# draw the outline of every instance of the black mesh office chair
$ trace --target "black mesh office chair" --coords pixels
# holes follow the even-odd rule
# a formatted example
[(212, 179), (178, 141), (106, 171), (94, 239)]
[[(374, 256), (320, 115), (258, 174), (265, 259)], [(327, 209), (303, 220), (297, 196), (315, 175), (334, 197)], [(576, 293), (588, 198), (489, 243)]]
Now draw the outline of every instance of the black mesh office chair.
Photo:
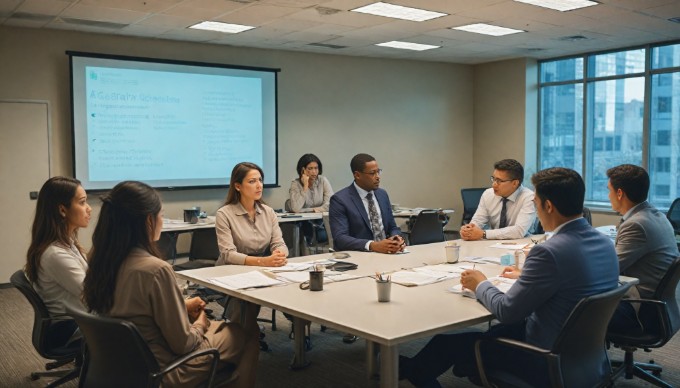
[(487, 188), (465, 188), (460, 190), (464, 208), (461, 225), (469, 224), (476, 211), (483, 193)]
[[(55, 361), (46, 364), (46, 371), (34, 372), (29, 375), (33, 381), (43, 377), (60, 377), (46, 386), (55, 387), (78, 377), (80, 370), (81, 341), (77, 341), (67, 344), (71, 334), (78, 327), (71, 317), (51, 317), (41, 298), (36, 292), (22, 270), (18, 270), (10, 278), (10, 283), (23, 294), (31, 305), (34, 311), (34, 323), (32, 333), (32, 344), (41, 357)], [(75, 368), (63, 370), (52, 370), (74, 361), (78, 361)]]
[(667, 217), (669, 221), (670, 221), (672, 225), (676, 235), (680, 235), (680, 198), (676, 198), (671, 205), (667, 213)]
[[(532, 234), (541, 234), (545, 233), (545, 232), (539, 219), (537, 218), (536, 217), (536, 222)], [(592, 227), (592, 216), (591, 212), (588, 207), (583, 207), (583, 216)]]
[(412, 227), (409, 232), (401, 232), (408, 237), (409, 245), (417, 245), (445, 241), (443, 230), (442, 214), (437, 210), (428, 209), (426, 210), (422, 210), (416, 217)]
[[(542, 372), (548, 376), (552, 387), (587, 387), (608, 386), (611, 381), (611, 373), (601, 376), (602, 368), (609, 369), (605, 339), (608, 324), (620, 300), (632, 284), (628, 283), (607, 292), (583, 298), (573, 309), (551, 349), (544, 349), (519, 341), (503, 338), (488, 338), (477, 341), (475, 348), (477, 364), (484, 386), (509, 387), (532, 387), (531, 383), (524, 380), (520, 375), (523, 371), (531, 375)], [(536, 365), (527, 365), (527, 369), (522, 371), (511, 370), (500, 365), (488, 365), (484, 362), (485, 356), (498, 352), (507, 352), (509, 357), (515, 352), (524, 352), (534, 356), (538, 360), (543, 360), (548, 370), (536, 370)], [(598, 361), (607, 360), (604, 365)]]
[[(138, 387), (142, 388), (159, 387), (164, 376), (171, 371), (197, 357), (208, 356), (210, 361), (210, 370), (206, 383), (206, 387), (212, 387), (219, 359), (219, 352), (213, 348), (193, 351), (176, 359), (164, 368), (161, 368), (146, 342), (133, 323), (124, 320), (98, 316), (80, 311), (69, 311), (80, 327), (86, 342), (85, 359), (80, 381), (80, 387), (116, 388), (121, 387)], [(231, 366), (220, 372), (221, 377), (224, 372), (224, 378), (229, 379), (234, 368)]]
[(636, 376), (652, 384), (662, 387), (673, 387), (659, 378), (663, 367), (652, 362), (648, 363), (639, 363), (634, 361), (634, 353), (639, 347), (649, 352), (651, 348), (660, 348), (668, 342), (680, 328), (680, 313), (676, 296), (676, 290), (680, 275), (680, 257), (672, 264), (658, 286), (652, 299), (626, 299), (626, 302), (640, 304), (639, 316), (644, 328), (641, 333), (618, 333), (610, 331), (607, 336), (608, 341), (625, 351), (624, 362), (612, 362), (617, 369), (614, 376), (619, 377), (623, 372), (625, 379), (631, 379)]

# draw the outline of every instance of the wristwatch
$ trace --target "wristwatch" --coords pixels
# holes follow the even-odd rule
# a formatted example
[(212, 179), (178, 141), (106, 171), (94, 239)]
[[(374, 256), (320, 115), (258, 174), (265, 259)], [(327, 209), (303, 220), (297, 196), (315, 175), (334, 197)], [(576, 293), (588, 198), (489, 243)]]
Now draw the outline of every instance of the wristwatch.
[(483, 239), (486, 239), (487, 238), (486, 234), (486, 230), (483, 230)]

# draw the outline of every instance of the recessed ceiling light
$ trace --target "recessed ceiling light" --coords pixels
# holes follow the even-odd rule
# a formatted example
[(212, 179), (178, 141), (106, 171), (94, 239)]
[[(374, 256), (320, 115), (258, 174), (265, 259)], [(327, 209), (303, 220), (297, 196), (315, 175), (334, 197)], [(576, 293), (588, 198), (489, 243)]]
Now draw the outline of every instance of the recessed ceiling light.
[(420, 22), (437, 18), (448, 15), (448, 14), (414, 8), (401, 6), (382, 2), (378, 2), (368, 5), (351, 10), (351, 11), (356, 12), (381, 16), (405, 20), (416, 21)]
[(595, 1), (585, 0), (514, 0), (514, 1), (538, 6), (551, 9), (557, 10), (562, 12), (592, 6), (599, 4), (599, 3)]
[(210, 21), (205, 21), (191, 26), (188, 28), (203, 30), (216, 31), (226, 33), (238, 33), (249, 30), (256, 27), (243, 25), (218, 22)]
[(396, 48), (399, 49), (404, 49), (418, 51), (423, 51), (438, 48), (442, 46), (439, 46), (414, 43), (398, 41), (392, 41), (376, 44), (376, 46)]
[(500, 36), (518, 33), (526, 31), (509, 28), (492, 25), (483, 23), (477, 23), (464, 26), (456, 27), (452, 27), (451, 29), (470, 32), (488, 35), (496, 36)]

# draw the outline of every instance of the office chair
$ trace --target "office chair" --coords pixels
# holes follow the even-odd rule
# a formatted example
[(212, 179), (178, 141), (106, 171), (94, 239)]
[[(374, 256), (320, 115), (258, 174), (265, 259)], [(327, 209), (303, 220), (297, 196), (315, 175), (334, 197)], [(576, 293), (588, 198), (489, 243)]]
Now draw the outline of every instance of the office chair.
[(669, 221), (670, 221), (672, 225), (676, 235), (680, 235), (680, 198), (676, 198), (671, 205), (667, 213), (667, 217)]
[(162, 232), (159, 239), (156, 243), (158, 248), (162, 254), (162, 259), (167, 260), (171, 260), (173, 263), (176, 258), (176, 243), (178, 235), (176, 232)]
[(465, 188), (460, 190), (464, 208), (461, 225), (469, 224), (476, 211), (483, 193), (487, 188)]
[[(83, 311), (69, 311), (78, 324), (86, 342), (85, 359), (80, 381), (80, 387), (96, 387), (100, 388), (113, 387), (159, 387), (164, 376), (178, 367), (195, 358), (208, 355), (210, 361), (209, 379), (205, 382), (207, 387), (212, 387), (214, 382), (219, 358), (219, 352), (213, 348), (194, 351), (179, 357), (164, 368), (160, 367), (154, 355), (134, 324), (128, 321), (90, 314)], [(220, 371), (220, 377), (227, 379), (232, 378), (233, 366), (229, 366), (226, 370)]]
[(634, 333), (617, 333), (610, 331), (607, 335), (607, 340), (624, 350), (625, 354), (623, 362), (615, 361), (611, 364), (616, 367), (614, 378), (618, 378), (623, 372), (625, 379), (631, 379), (636, 376), (654, 385), (662, 387), (673, 387), (659, 378), (663, 368), (652, 361), (648, 363), (639, 363), (634, 361), (634, 353), (639, 347), (648, 352), (653, 348), (659, 348), (665, 345), (680, 328), (680, 313), (676, 296), (676, 290), (680, 275), (680, 258), (677, 258), (672, 264), (658, 286), (652, 299), (625, 299), (630, 303), (640, 303), (639, 315), (643, 327), (642, 332)]
[[(11, 284), (19, 290), (26, 298), (33, 308), (34, 312), (34, 321), (32, 333), (32, 344), (40, 356), (54, 361), (45, 364), (46, 371), (34, 372), (30, 375), (31, 380), (36, 380), (42, 377), (59, 377), (58, 379), (48, 384), (47, 387), (55, 387), (78, 377), (80, 370), (81, 340), (67, 344), (70, 336), (62, 339), (60, 333), (72, 333), (70, 326), (74, 331), (77, 326), (73, 319), (61, 317), (51, 317), (41, 298), (36, 292), (22, 270), (17, 270), (10, 278)], [(74, 361), (77, 363), (75, 368), (64, 370), (52, 370)]]
[[(498, 386), (529, 387), (533, 385), (517, 374), (518, 370), (511, 370), (500, 365), (489, 365), (484, 362), (485, 355), (507, 352), (507, 357), (512, 357), (513, 352), (521, 352), (534, 356), (537, 360), (543, 360), (543, 365), (547, 365), (547, 370), (536, 370), (536, 365), (527, 365), (527, 368), (521, 371), (529, 374), (544, 373), (548, 375), (551, 387), (584, 387), (607, 386), (611, 383), (611, 373), (601, 376), (602, 369), (610, 371), (605, 342), (605, 338), (608, 324), (620, 300), (633, 283), (627, 283), (612, 290), (581, 299), (571, 312), (551, 349), (543, 349), (523, 342), (505, 338), (486, 338), (478, 340), (475, 345), (475, 355), (481, 379), (485, 387)], [(604, 365), (599, 361), (606, 360)]]
[[(533, 234), (544, 234), (545, 232), (540, 221), (537, 216), (536, 221), (536, 225), (535, 223)], [(583, 207), (583, 216), (592, 227), (592, 216), (591, 212), (588, 207)]]
[(427, 209), (420, 212), (416, 217), (410, 231), (401, 233), (406, 235), (408, 239), (409, 245), (417, 245), (445, 241), (443, 230), (443, 224), (440, 212), (437, 210)]

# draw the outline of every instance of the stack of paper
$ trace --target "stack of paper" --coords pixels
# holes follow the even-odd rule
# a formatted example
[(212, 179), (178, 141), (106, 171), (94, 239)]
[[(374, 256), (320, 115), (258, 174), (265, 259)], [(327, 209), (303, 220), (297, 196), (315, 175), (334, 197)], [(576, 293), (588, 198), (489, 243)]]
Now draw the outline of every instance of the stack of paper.
[[(392, 282), (406, 286), (417, 286), (430, 284), (445, 280), (450, 277), (446, 274), (442, 273), (438, 273), (435, 275), (418, 272), (410, 271), (399, 271), (394, 273), (390, 274)], [(454, 275), (449, 274), (452, 278)]]
[(504, 249), (509, 250), (515, 250), (527, 248), (530, 245), (526, 243), (508, 242), (499, 242), (490, 246), (490, 248)]
[(500, 258), (498, 257), (492, 257), (470, 256), (466, 256), (461, 259), (461, 261), (482, 264), (487, 263), (492, 264), (496, 264), (500, 265)]
[(276, 285), (285, 284), (281, 280), (275, 279), (259, 271), (252, 271), (247, 273), (218, 277), (209, 279), (212, 283), (230, 289), (242, 289), (263, 287), (267, 287)]
[[(516, 281), (516, 279), (511, 279), (503, 277), (498, 276), (487, 279), (501, 292), (506, 293)], [(458, 284), (448, 289), (450, 292), (473, 298), (477, 298), (476, 297), (475, 293), (468, 289), (463, 288), (461, 284)]]

